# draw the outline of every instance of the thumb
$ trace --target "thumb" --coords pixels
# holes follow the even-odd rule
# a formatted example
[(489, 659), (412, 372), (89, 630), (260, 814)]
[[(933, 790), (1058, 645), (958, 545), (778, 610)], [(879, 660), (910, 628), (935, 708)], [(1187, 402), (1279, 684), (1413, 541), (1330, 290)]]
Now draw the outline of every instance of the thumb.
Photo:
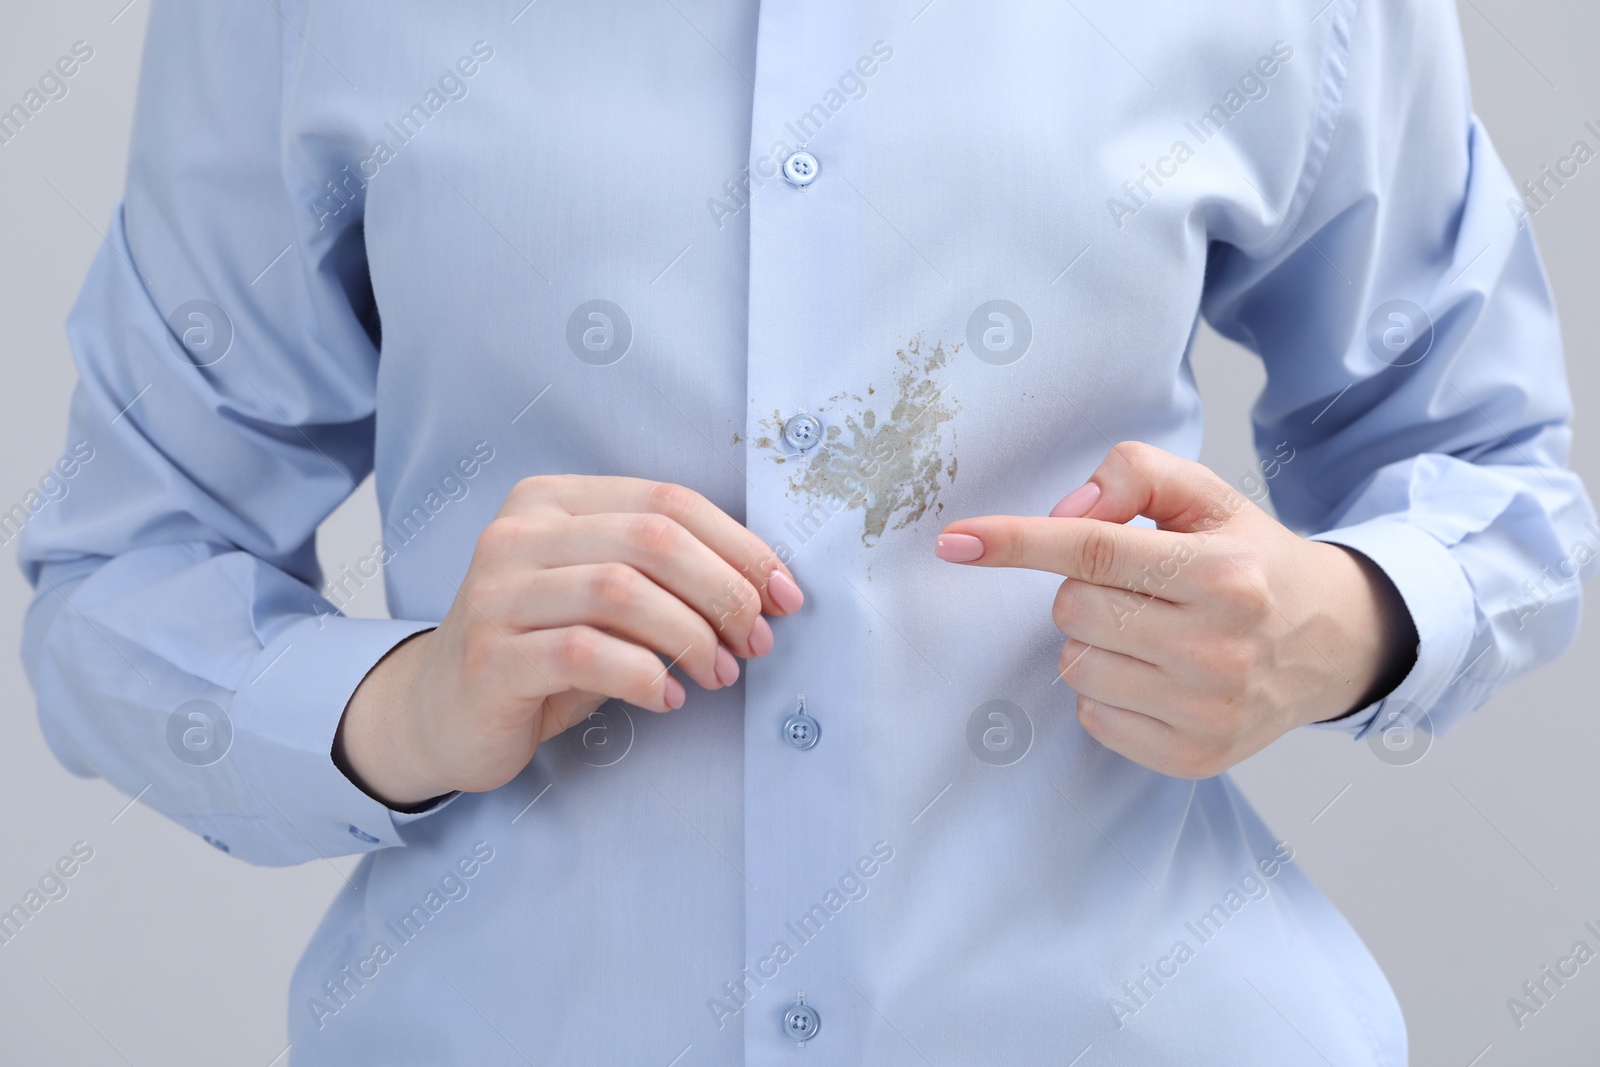
[(1053, 517), (1084, 517), (1122, 524), (1141, 514), (1155, 522), (1160, 529), (1182, 532), (1213, 531), (1251, 503), (1203, 464), (1190, 461), (1143, 442), (1129, 441), (1114, 445), (1085, 485), (1064, 498), (1049, 514)]

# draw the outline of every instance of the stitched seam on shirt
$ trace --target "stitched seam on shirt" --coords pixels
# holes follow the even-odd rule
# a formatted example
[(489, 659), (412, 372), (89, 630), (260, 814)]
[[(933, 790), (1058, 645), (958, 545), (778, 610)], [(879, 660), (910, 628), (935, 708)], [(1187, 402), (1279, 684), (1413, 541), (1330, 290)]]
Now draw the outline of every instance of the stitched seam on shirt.
[(1324, 61), (1322, 77), (1322, 95), (1307, 150), (1307, 158), (1289, 204), (1285, 206), (1279, 227), (1268, 240), (1261, 258), (1270, 259), (1279, 254), (1291, 238), (1298, 237), (1297, 229), (1299, 218), (1322, 175), (1324, 166), (1343, 117), (1356, 10), (1362, 0), (1342, 0), (1328, 11), (1331, 44)]

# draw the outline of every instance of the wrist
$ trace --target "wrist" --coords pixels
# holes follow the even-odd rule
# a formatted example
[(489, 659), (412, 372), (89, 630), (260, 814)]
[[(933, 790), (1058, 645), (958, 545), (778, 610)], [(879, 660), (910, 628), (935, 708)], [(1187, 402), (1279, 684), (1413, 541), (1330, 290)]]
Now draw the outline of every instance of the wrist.
[(1418, 637), (1411, 615), (1395, 584), (1380, 567), (1363, 553), (1336, 543), (1311, 542), (1335, 551), (1342, 570), (1350, 576), (1342, 583), (1348, 594), (1333, 601), (1345, 605), (1346, 638), (1356, 651), (1341, 699), (1335, 702), (1334, 714), (1328, 714), (1326, 707), (1312, 722), (1331, 722), (1348, 717), (1386, 697), (1405, 680), (1416, 660)]
[(432, 634), (431, 630), (415, 634), (395, 646), (370, 669), (348, 701), (335, 737), (331, 755), (336, 766), (354, 785), (385, 806), (398, 811), (419, 811), (453, 789), (434, 780), (417, 759), (423, 749), (415, 743), (411, 702), (414, 697)]

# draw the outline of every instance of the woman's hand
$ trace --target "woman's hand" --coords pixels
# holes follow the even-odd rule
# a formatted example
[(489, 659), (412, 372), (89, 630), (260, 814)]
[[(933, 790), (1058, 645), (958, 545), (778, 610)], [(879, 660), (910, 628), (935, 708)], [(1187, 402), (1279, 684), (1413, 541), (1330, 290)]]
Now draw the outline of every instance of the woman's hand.
[(402, 642), (370, 671), (347, 704), (334, 747), (334, 760), (352, 781), (390, 807), (407, 807), (454, 790), (485, 791), (502, 785), (522, 771), (538, 745), (583, 720), (609, 697), (661, 713), (682, 706), (686, 690), (666, 669), (671, 663), (708, 690), (733, 684), (739, 676), (737, 657), (765, 656), (773, 647), (773, 633), (762, 612), (779, 615), (796, 612), (804, 599), (792, 576), (762, 541), (699, 494), (682, 486), (623, 477), (547, 476), (521, 480), (480, 537), (455, 600), (439, 627)]
[[(1207, 468), (1138, 441), (1114, 447), (1087, 483), (1058, 504), (1050, 517), (987, 516), (952, 522), (941, 534), (935, 551), (942, 559), (981, 566), (1025, 567), (1066, 575), (1053, 606), (1053, 620), (1067, 638), (1059, 662), (1060, 678), (1078, 692), (1078, 721), (1103, 745), (1144, 766), (1182, 779), (1217, 775), (1299, 725), (1341, 717), (1388, 693), (1413, 663), (1417, 637), (1408, 612), (1389, 579), (1365, 557), (1341, 547), (1300, 538), (1238, 493)], [(1138, 514), (1156, 521), (1157, 530), (1122, 525)]]

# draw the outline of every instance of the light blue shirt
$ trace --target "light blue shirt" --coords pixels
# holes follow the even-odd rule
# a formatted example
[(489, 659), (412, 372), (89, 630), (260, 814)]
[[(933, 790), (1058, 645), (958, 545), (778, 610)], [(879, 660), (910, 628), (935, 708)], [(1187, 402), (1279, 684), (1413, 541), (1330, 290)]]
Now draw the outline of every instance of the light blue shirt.
[[(22, 518), (21, 562), (38, 589), (24, 640), (45, 736), (66, 767), (105, 778), (242, 860), (269, 865), (367, 853), (305, 952), (288, 1001), (293, 1064), (1403, 1064), (1407, 1042), (1395, 997), (1366, 948), (1227, 778), (1174, 781), (1113, 755), (1082, 732), (1056, 670), (1052, 575), (950, 567), (931, 553), (944, 522), (981, 513), (1043, 514), (1123, 438), (1197, 455), (1203, 415), (1187, 357), (1199, 316), (1261, 355), (1269, 380), (1253, 413), (1262, 466), (1228, 476), (1296, 528), (1366, 553), (1398, 585), (1421, 637), (1413, 669), (1389, 699), (1330, 726), (1371, 742), (1418, 717), (1436, 734), (1570, 641), (1600, 530), (1567, 458), (1570, 407), (1550, 293), (1511, 181), (1471, 111), (1458, 30), (1447, 0), (1246, 0), (1235, 4), (746, 2), (220, 4), (169, 0), (153, 8), (126, 195), (68, 326), (80, 374), (60, 485)], [(548, 472), (631, 475), (693, 486), (785, 556), (808, 597), (738, 684), (660, 716), (616, 703), (544, 747), (510, 785), (407, 816), (390, 811), (343, 778), (328, 754), (347, 697), (387, 648), (444, 617), (480, 532), (518, 478)], [(323, 575), (313, 553), (316, 526), (372, 471), (384, 517), (383, 544)], [(338, 609), (380, 581), (395, 621), (350, 618)], [(804, 411), (823, 439), (802, 450), (783, 429)], [(801, 749), (784, 725), (803, 705), (816, 736)]]

